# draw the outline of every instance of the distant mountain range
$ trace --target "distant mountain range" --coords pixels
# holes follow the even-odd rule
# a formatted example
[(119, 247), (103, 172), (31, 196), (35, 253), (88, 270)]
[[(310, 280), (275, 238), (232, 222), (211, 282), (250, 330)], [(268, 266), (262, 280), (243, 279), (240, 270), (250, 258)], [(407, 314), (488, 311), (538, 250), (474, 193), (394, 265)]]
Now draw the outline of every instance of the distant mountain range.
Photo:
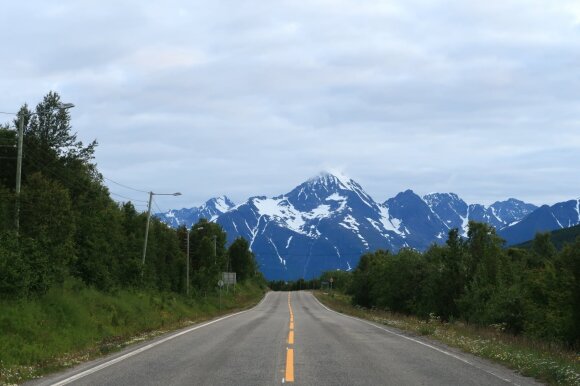
[(362, 253), (379, 249), (398, 250), (404, 246), (424, 250), (434, 243), (445, 243), (449, 229), (457, 228), (466, 237), (468, 221), (473, 220), (492, 224), (509, 245), (529, 240), (538, 232), (564, 228), (580, 224), (580, 200), (573, 200), (550, 206), (539, 207), (512, 198), (489, 205), (468, 204), (453, 193), (433, 193), (421, 197), (409, 189), (382, 203), (375, 202), (354, 180), (341, 175), (324, 173), (296, 187), (288, 193), (272, 198), (256, 196), (237, 206), (225, 196), (214, 198), (197, 208), (173, 210), (155, 215), (172, 227), (183, 225), (189, 227), (202, 217), (220, 224), (228, 234), (229, 242), (240, 236), (248, 240), (266, 277), (273, 280), (317, 277), (323, 271), (339, 269), (346, 270), (354, 269)]
[(209, 199), (203, 206), (186, 209), (170, 210), (164, 213), (157, 213), (154, 215), (172, 227), (179, 227), (180, 225), (184, 225), (188, 228), (199, 221), (199, 219), (203, 218), (213, 222), (221, 215), (232, 209), (235, 205), (229, 198), (225, 196)]
[[(557, 250), (561, 250), (565, 245), (574, 243), (577, 238), (580, 237), (580, 225), (578, 225), (568, 228), (558, 229), (550, 232), (551, 241)], [(515, 247), (528, 249), (532, 247), (533, 243), (533, 240), (527, 240), (529, 241), (513, 246)]]

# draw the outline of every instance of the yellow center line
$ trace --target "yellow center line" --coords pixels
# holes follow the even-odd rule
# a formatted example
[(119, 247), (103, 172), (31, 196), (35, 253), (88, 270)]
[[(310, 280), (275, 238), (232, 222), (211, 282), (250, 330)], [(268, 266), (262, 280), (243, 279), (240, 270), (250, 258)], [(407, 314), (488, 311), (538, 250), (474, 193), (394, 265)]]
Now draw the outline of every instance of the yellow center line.
[(286, 365), (285, 378), (285, 382), (294, 382), (294, 350), (290, 348), (287, 350)]
[[(294, 348), (287, 348), (286, 365), (284, 382), (294, 382)], [(294, 316), (291, 304), (291, 293), (288, 293), (288, 303), (290, 318), (289, 330), (288, 339), (288, 345), (294, 345)]]

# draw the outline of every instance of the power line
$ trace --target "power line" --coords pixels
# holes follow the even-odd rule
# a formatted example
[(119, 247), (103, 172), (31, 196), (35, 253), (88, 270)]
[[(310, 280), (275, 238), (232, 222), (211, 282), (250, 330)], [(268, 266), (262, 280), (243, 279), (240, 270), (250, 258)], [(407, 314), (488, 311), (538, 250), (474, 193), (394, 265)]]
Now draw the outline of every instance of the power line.
[[(40, 152), (52, 159), (47, 163), (39, 158), (35, 157), (38, 163), (43, 165), (44, 166), (50, 166), (61, 163), (63, 157), (57, 152), (53, 152), (48, 150), (41, 147), (35, 147), (33, 152)], [(134, 188), (116, 181), (105, 176), (99, 172), (100, 176), (104, 179), (124, 188), (138, 192), (148, 194), (149, 191), (142, 190)], [(10, 139), (0, 138), (0, 141), (6, 140), (11, 142), (14, 141)], [(37, 165), (42, 170), (44, 169), (41, 165)]]
[[(64, 175), (62, 171), (56, 171), (49, 168), (54, 165), (60, 164), (60, 166), (64, 166), (61, 162), (62, 160), (58, 153), (56, 154), (50, 152), (45, 149), (39, 148), (34, 149), (34, 150), (47, 156), (50, 158), (49, 162), (43, 161), (41, 154), (37, 154), (34, 152), (29, 152), (28, 155), (29, 161), (37, 167), (39, 171), (57, 178), (66, 185), (79, 189), (81, 189), (85, 187), (84, 183), (72, 179), (68, 176)], [(144, 200), (136, 199), (113, 192), (109, 190), (109, 194), (115, 196), (134, 202), (134, 206), (147, 206), (148, 201)], [(111, 179), (99, 172), (99, 176), (106, 180), (124, 188), (138, 192), (149, 194), (150, 192), (134, 188)], [(13, 157), (0, 157), (0, 159), (13, 159)], [(160, 213), (163, 212), (155, 202), (155, 204)], [(142, 203), (143, 204), (135, 204), (137, 202)]]
[(115, 181), (103, 175), (103, 178), (119, 186), (135, 191), (143, 193), (148, 193), (150, 192), (134, 188), (128, 186)]
[(110, 194), (122, 198), (129, 200), (132, 202), (139, 202), (146, 203), (148, 202), (144, 200), (134, 199), (120, 194), (109, 191)]
[(153, 203), (157, 209), (159, 211), (156, 213), (163, 213), (163, 212), (160, 208), (155, 200), (156, 199), (153, 199)]
[[(46, 155), (50, 156), (51, 159), (48, 163), (41, 159), (39, 154), (31, 153), (27, 154), (29, 159), (39, 170), (43, 172), (51, 175), (59, 179), (67, 184), (68, 186), (78, 188), (83, 188), (85, 185), (81, 182), (68, 178), (61, 171), (57, 172), (47, 167), (59, 164), (62, 165), (59, 157), (54, 155), (43, 149), (34, 149), (39, 150)], [(128, 200), (142, 202), (146, 203), (148, 201), (142, 200), (135, 200), (131, 198), (115, 193), (109, 191), (109, 193), (120, 197)]]
[[(51, 166), (59, 162), (58, 158), (54, 159), (47, 163), (39, 159), (37, 154), (29, 154), (29, 159), (42, 173), (50, 175), (56, 178), (61, 181), (70, 188), (82, 189), (86, 187), (83, 183), (69, 178), (60, 172), (58, 173), (46, 166)], [(144, 204), (133, 204), (135, 207), (140, 206), (147, 206), (147, 201), (135, 199), (109, 191), (109, 194), (125, 199), (129, 200), (133, 202), (139, 202)], [(45, 154), (49, 154), (46, 151)]]

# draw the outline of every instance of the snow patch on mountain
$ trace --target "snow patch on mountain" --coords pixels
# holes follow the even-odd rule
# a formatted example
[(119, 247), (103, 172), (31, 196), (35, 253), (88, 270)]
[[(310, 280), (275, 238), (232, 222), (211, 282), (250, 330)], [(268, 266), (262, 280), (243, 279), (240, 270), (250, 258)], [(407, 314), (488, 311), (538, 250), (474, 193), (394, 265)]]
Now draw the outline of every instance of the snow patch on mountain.
[(357, 232), (359, 231), (359, 225), (360, 225), (356, 220), (355, 218), (350, 215), (348, 215), (344, 217), (343, 222), (342, 222), (338, 224), (348, 229), (353, 230)]
[(215, 209), (222, 213), (226, 212), (232, 208), (232, 204), (230, 200), (225, 196), (221, 196), (216, 198), (215, 199)]
[(287, 241), (287, 243), (285, 248), (288, 249), (290, 245), (291, 241), (293, 237), (294, 236), (290, 236)]
[(365, 238), (359, 233), (356, 233), (357, 236), (361, 241), (367, 250), (369, 249), (369, 245)]
[(254, 206), (258, 209), (260, 216), (267, 216), (273, 219), (281, 225), (297, 233), (308, 234), (303, 229), (305, 222), (301, 213), (292, 206), (286, 199), (281, 199), (255, 198), (252, 202)]
[(461, 227), (461, 234), (463, 237), (467, 237), (468, 230), (469, 216), (469, 208), (467, 214), (467, 215), (463, 217), (461, 217), (462, 222)]
[(328, 217), (331, 213), (329, 205), (321, 205), (309, 212), (304, 215), (307, 219), (322, 218)]
[(384, 228), (384, 229), (388, 231), (392, 231), (401, 236), (404, 234), (400, 229), (401, 224), (401, 220), (390, 216), (388, 206), (383, 205), (378, 206), (379, 210), (380, 218), (380, 222)]
[(269, 238), (268, 239), (268, 240), (274, 249), (279, 259), (280, 263), (284, 266), (286, 266), (286, 260), (282, 258), (275, 243)]
[(560, 222), (556, 216), (553, 213), (551, 214), (553, 218), (556, 222), (560, 228), (564, 228), (564, 227)]

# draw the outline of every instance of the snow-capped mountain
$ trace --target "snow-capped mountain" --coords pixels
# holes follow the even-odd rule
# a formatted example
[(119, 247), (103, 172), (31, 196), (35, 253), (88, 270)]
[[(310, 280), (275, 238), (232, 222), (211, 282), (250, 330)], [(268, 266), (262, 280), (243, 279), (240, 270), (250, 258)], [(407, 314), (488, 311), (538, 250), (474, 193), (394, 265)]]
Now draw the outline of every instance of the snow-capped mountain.
[(444, 224), (446, 228), (445, 233), (454, 228), (458, 228), (463, 236), (467, 236), (467, 228), (469, 220), (487, 223), (500, 230), (508, 226), (513, 225), (538, 208), (535, 205), (526, 203), (522, 201), (512, 198), (505, 201), (498, 201), (489, 206), (485, 206), (480, 204), (473, 204), (469, 205), (453, 193), (433, 193), (422, 197), (431, 209)]
[(443, 221), (430, 207), (427, 202), (411, 190), (407, 190), (398, 194), (393, 198), (389, 199), (382, 204), (383, 208), (388, 211), (394, 222), (397, 224), (402, 236), (410, 247), (422, 250), (426, 249), (432, 242), (442, 242), (446, 240), (447, 233), (449, 229)]
[(424, 250), (434, 243), (445, 243), (449, 229), (458, 228), (465, 237), (469, 220), (482, 221), (494, 226), (509, 245), (532, 238), (536, 231), (548, 231), (580, 223), (580, 206), (578, 201), (571, 201), (548, 207), (537, 207), (512, 198), (487, 206), (467, 203), (453, 193), (433, 193), (421, 197), (411, 190), (400, 193), (382, 203), (375, 202), (354, 180), (342, 175), (323, 173), (298, 186), (288, 193), (275, 197), (255, 196), (236, 207), (226, 196), (210, 200), (199, 208), (175, 210), (155, 215), (172, 226), (190, 225), (202, 218), (217, 222), (228, 234), (229, 242), (240, 236), (248, 239), (262, 271), (268, 279), (283, 279), (312, 278), (324, 271), (338, 269), (347, 270), (354, 269), (362, 253), (379, 249), (398, 250), (404, 246)]
[(531, 239), (539, 232), (546, 232), (566, 228), (580, 224), (580, 199), (558, 203), (552, 206), (544, 205), (539, 208), (521, 220), (508, 227), (503, 228), (498, 232), (500, 236), (506, 240), (508, 245), (518, 244)]
[(156, 213), (155, 216), (167, 224), (173, 227), (178, 227), (183, 225), (190, 229), (192, 224), (197, 223), (199, 219), (204, 218), (210, 221), (214, 221), (222, 214), (232, 209), (235, 205), (228, 197), (224, 196), (210, 199), (206, 203), (199, 207), (189, 208), (185, 208), (177, 210), (170, 210), (164, 213)]
[(252, 197), (245, 203), (219, 217), (217, 221), (232, 239), (238, 236), (242, 236), (249, 240), (252, 249), (258, 257), (262, 272), (270, 279), (289, 279), (313, 277), (326, 270), (337, 269), (349, 270), (356, 265), (361, 254), (367, 251), (383, 248), (397, 250), (407, 245), (397, 225), (398, 221), (389, 216), (388, 210), (378, 204), (354, 181), (345, 177), (323, 174), (300, 185), (290, 192), (274, 198), (260, 197)]

